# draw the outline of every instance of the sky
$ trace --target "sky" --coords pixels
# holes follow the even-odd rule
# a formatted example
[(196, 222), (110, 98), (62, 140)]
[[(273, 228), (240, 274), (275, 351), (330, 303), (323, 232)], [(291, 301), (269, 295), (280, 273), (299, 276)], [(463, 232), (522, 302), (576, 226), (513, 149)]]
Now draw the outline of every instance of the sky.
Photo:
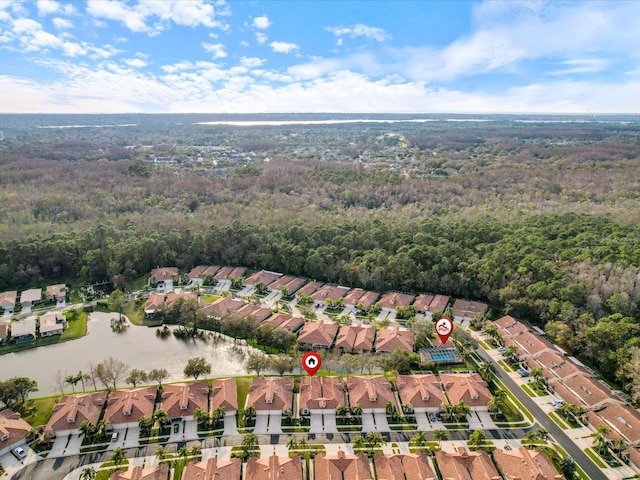
[(424, 113), (640, 113), (640, 1), (470, 1), (336, 0), (194, 1), (44, 0), (22, 1), (0, 0), (0, 113), (168, 113), (177, 112), (230, 113), (277, 112)]

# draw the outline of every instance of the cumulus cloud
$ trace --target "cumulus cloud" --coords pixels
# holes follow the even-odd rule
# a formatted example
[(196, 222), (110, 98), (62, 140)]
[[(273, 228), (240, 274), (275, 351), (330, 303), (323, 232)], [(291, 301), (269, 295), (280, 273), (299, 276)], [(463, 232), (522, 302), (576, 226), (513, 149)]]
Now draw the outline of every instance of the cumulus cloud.
[(47, 15), (55, 13), (60, 10), (60, 4), (53, 0), (38, 0), (36, 4), (38, 12), (38, 14), (43, 15)]
[(266, 29), (270, 27), (272, 23), (271, 22), (267, 16), (263, 16), (257, 17), (253, 19), (253, 25), (255, 28), (262, 29)]
[(59, 17), (57, 17), (52, 19), (52, 22), (55, 28), (60, 29), (68, 29), (73, 28), (73, 24), (70, 20)]
[(291, 53), (301, 48), (297, 44), (293, 43), (278, 41), (272, 41), (269, 45), (275, 53)]
[(214, 59), (217, 58), (222, 58), (227, 57), (227, 53), (224, 45), (219, 43), (217, 44), (212, 44), (204, 42), (201, 45), (206, 51), (211, 53)]
[(257, 41), (259, 45), (262, 45), (268, 41), (268, 36), (261, 32), (256, 32), (255, 35)]
[(351, 38), (361, 37), (370, 38), (380, 42), (391, 39), (391, 35), (381, 28), (368, 26), (364, 24), (359, 23), (347, 26), (327, 27), (326, 30), (334, 34), (335, 36), (340, 37), (347, 36)]
[(134, 58), (132, 59), (126, 59), (125, 62), (128, 66), (136, 68), (142, 68), (146, 66), (147, 66), (147, 62), (144, 60), (140, 58)]

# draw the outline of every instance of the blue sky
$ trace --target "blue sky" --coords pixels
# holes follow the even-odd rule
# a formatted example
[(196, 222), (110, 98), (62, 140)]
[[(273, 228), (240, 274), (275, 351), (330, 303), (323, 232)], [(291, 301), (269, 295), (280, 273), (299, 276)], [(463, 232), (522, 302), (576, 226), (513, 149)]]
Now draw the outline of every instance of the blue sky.
[(0, 1), (0, 112), (66, 113), (119, 112), (383, 112), (414, 113), (449, 112), (526, 113), (640, 113), (640, 1), (607, 2), (479, 1), (345, 1), (339, 0), (195, 1), (183, 0), (129, 1), (99, 0), (79, 1)]

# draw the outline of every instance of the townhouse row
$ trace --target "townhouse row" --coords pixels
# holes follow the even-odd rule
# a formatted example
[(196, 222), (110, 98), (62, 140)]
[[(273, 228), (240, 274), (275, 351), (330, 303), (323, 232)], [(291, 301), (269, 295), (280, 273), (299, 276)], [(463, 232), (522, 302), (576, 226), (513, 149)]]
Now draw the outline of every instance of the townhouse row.
[[(340, 449), (336, 455), (317, 455), (307, 464), (300, 456), (280, 457), (275, 454), (265, 458), (251, 458), (245, 465), (237, 457), (225, 460), (214, 457), (205, 461), (188, 463), (183, 472), (182, 480), (302, 480), (310, 477), (316, 480), (435, 480), (439, 478), (435, 471), (440, 470), (443, 479), (470, 480), (513, 480), (525, 478), (535, 480), (558, 480), (565, 479), (555, 469), (546, 455), (538, 449), (529, 450), (523, 447), (511, 451), (496, 449), (493, 453), (493, 459), (484, 451), (471, 452), (461, 446), (456, 452), (439, 451), (431, 460), (424, 453), (406, 454), (390, 454), (376, 453), (371, 460), (364, 454), (349, 455)], [(134, 467), (124, 472), (113, 474), (109, 480), (168, 480), (170, 467), (165, 463), (152, 468)]]

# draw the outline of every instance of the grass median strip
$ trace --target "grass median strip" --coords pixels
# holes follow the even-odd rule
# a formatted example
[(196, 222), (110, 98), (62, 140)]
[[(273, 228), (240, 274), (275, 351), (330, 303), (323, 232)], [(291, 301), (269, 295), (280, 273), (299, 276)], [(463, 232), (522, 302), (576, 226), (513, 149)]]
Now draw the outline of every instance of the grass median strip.
[(592, 448), (586, 448), (584, 451), (599, 468), (608, 468), (608, 466)]
[(565, 430), (571, 428), (554, 412), (548, 412), (549, 417), (559, 426), (563, 429)]
[(506, 393), (510, 401), (514, 403), (514, 404), (529, 421), (532, 422), (534, 421), (533, 417), (517, 398), (513, 394), (499, 379), (495, 378), (494, 380), (499, 388), (503, 389)]

